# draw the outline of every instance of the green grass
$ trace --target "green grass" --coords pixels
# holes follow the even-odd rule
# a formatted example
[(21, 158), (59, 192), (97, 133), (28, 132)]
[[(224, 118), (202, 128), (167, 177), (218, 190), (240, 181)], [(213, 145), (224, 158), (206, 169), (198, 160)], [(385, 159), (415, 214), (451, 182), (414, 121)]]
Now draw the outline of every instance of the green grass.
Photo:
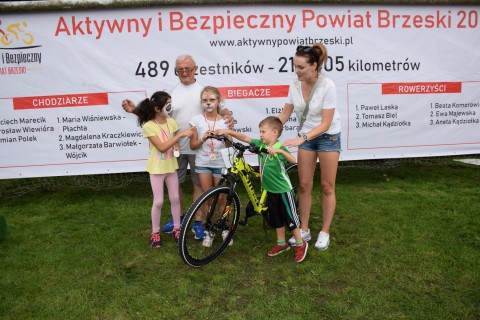
[[(199, 319), (480, 319), (480, 168), (472, 166), (404, 163), (394, 168), (372, 170), (345, 168), (339, 170), (337, 184), (337, 210), (331, 230), (332, 241), (329, 250), (320, 252), (311, 248), (305, 261), (299, 264), (293, 262), (293, 251), (272, 258), (266, 255), (266, 251), (274, 242), (274, 231), (268, 230), (269, 242), (262, 228), (261, 218), (252, 218), (247, 227), (239, 227), (233, 245), (217, 260), (202, 268), (192, 268), (183, 263), (170, 236), (163, 236), (164, 248), (157, 250), (149, 248), (151, 191), (148, 183), (135, 183), (127, 187), (98, 191), (73, 187), (55, 191), (35, 191), (22, 196), (1, 199), (0, 214), (6, 217), (9, 232), (0, 242), (0, 318), (5, 319), (170, 319), (178, 318)], [(311, 223), (312, 231), (317, 234), (321, 225), (319, 191), (317, 187)], [(168, 218), (164, 213), (161, 221), (166, 222)]]

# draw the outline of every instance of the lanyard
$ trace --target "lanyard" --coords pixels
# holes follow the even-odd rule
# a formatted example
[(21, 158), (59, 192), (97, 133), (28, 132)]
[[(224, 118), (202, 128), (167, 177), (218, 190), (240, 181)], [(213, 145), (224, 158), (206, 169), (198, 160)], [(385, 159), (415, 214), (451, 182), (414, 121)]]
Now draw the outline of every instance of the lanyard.
[[(214, 121), (213, 128), (210, 128), (210, 125), (205, 113), (204, 114), (204, 118), (205, 120), (209, 131), (214, 131), (217, 119), (218, 116), (216, 116)], [(210, 148), (212, 153), (214, 153), (215, 149), (215, 144), (213, 140), (214, 139), (210, 139)]]
[[(159, 126), (159, 130), (160, 129), (162, 134), (162, 138), (161, 141), (166, 143), (171, 136), (171, 132), (168, 124), (168, 120), (166, 120), (166, 124), (168, 132), (168, 135), (162, 127), (161, 124), (158, 123), (156, 119), (154, 119), (155, 123)], [(172, 147), (168, 149), (165, 153), (174, 147), (172, 145)]]
[[(166, 124), (168, 131), (168, 135), (162, 127), (161, 124), (158, 123), (156, 119), (155, 118), (154, 122), (158, 125), (160, 130), (161, 130), (162, 134), (162, 142), (167, 142), (170, 137), (171, 134), (170, 129), (168, 124), (168, 120), (167, 119)], [(166, 138), (166, 140), (163, 140), (163, 138)]]
[[(274, 159), (275, 156), (277, 156), (277, 155), (273, 156), (269, 154), (265, 154), (263, 160), (263, 164), (264, 165), (260, 166), (260, 181), (262, 181), (263, 175), (264, 169), (265, 171), (265, 166), (267, 162), (267, 159), (271, 159), (270, 160)], [(268, 149), (273, 148), (277, 148), (281, 147), (281, 143), (282, 142), (278, 141), (270, 147), (268, 147)]]
[(265, 169), (266, 162), (269, 157), (273, 157), (272, 158), (274, 157), (268, 154), (265, 154), (264, 157), (263, 165), (261, 166), (260, 167), (260, 180), (262, 183), (263, 177), (263, 173)]

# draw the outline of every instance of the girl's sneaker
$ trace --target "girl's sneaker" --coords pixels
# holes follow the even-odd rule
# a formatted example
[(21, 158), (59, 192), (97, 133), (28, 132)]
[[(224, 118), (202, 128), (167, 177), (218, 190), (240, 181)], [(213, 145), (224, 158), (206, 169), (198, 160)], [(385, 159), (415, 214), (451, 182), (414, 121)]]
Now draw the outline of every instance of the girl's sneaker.
[(180, 229), (173, 229), (173, 231), (172, 231), (174, 243), (178, 246), (179, 242), (180, 233)]
[(205, 238), (204, 236), (203, 241), (202, 243), (204, 247), (211, 247), (213, 242), (213, 237), (210, 236), (210, 232), (205, 232)]
[[(223, 232), (222, 230), (222, 236), (223, 240), (225, 240), (229, 233), (229, 231), (228, 230), (224, 230)], [(229, 243), (228, 245), (230, 246), (233, 245), (233, 238), (232, 238)]]
[(162, 244), (161, 240), (160, 235), (159, 233), (152, 233), (151, 236), (151, 240), (150, 238), (151, 243), (151, 247), (157, 248), (161, 248)]

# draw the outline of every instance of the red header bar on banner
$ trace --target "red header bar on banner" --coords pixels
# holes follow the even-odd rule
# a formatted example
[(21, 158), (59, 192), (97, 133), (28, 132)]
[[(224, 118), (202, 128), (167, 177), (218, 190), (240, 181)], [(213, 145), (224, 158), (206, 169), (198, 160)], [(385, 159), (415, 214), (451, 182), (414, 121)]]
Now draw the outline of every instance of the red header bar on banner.
[(430, 94), (453, 93), (462, 93), (462, 82), (413, 82), (411, 83), (382, 83), (382, 94)]
[(87, 94), (74, 94), (62, 95), (40, 96), (27, 97), (13, 98), (13, 102), (14, 110), (31, 109), (59, 108), (68, 107), (78, 107), (87, 106), (108, 105), (108, 93), (89, 93)]
[(236, 99), (259, 98), (266, 98), (283, 97), (287, 97), (289, 85), (273, 85), (271, 86), (250, 86), (228, 87), (224, 87), (218, 88), (223, 98), (228, 99)]

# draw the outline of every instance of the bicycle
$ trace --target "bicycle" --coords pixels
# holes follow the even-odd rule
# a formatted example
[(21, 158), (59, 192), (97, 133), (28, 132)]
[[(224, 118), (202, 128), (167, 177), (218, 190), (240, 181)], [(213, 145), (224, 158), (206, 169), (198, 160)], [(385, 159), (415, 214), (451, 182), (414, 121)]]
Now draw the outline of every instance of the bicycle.
[[(189, 208), (183, 220), (179, 244), (180, 254), (185, 263), (196, 268), (212, 262), (224, 252), (231, 242), (236, 232), (238, 225), (246, 226), (249, 218), (256, 215), (263, 215), (267, 213), (266, 201), (267, 191), (262, 189), (258, 196), (251, 179), (260, 177), (259, 171), (246, 162), (243, 154), (247, 151), (256, 154), (267, 151), (266, 149), (236, 142), (225, 136), (213, 136), (209, 137), (227, 142), (232, 146), (226, 150), (234, 151), (229, 156), (231, 167), (222, 169), (222, 177), (218, 184), (203, 193)], [(193, 225), (197, 220), (201, 220), (204, 226), (205, 232), (212, 240), (208, 247), (204, 246), (203, 240), (196, 239), (192, 230)], [(240, 199), (236, 191), (239, 181), (244, 185), (249, 201), (246, 207), (244, 220), (240, 219), (241, 204)], [(295, 190), (298, 186), (297, 163), (286, 166), (286, 170), (289, 175)]]

